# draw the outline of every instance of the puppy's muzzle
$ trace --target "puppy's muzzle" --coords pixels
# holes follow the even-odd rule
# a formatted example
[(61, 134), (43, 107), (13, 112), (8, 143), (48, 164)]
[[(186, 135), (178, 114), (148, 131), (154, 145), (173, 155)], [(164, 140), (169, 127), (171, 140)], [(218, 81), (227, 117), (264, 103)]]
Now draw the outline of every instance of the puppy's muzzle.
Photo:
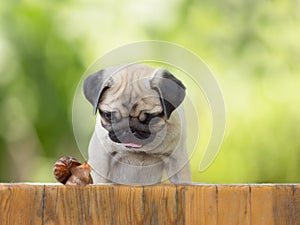
[(112, 123), (108, 129), (109, 133), (109, 136), (111, 140), (117, 143), (134, 143), (138, 144), (143, 145), (147, 144), (154, 140), (155, 136), (155, 133), (150, 132), (150, 124), (143, 124), (138, 121), (138, 119), (134, 118), (123, 118), (122, 120), (116, 123)]
[(117, 132), (113, 131), (109, 132), (109, 136), (114, 142), (121, 143), (133, 142), (134, 143), (139, 143), (143, 142), (151, 136), (151, 133), (149, 132), (141, 131), (137, 131), (129, 129), (126, 130), (118, 131)]

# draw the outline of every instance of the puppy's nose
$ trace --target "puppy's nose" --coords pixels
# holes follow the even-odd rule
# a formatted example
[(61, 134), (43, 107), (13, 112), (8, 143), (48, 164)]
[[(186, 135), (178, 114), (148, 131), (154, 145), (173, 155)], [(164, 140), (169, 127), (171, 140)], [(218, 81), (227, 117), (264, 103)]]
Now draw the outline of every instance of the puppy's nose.
[(131, 131), (133, 135), (135, 135), (137, 131), (135, 128), (130, 128)]

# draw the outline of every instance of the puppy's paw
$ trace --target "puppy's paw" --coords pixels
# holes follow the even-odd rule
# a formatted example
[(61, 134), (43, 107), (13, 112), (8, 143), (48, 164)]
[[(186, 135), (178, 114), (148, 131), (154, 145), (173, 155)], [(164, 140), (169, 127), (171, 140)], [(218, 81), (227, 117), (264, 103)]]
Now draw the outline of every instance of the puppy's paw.
[(72, 157), (66, 156), (68, 157), (63, 157), (58, 160), (55, 164), (53, 170), (54, 176), (56, 180), (63, 184), (67, 185), (78, 186), (83, 186), (88, 184), (92, 184), (93, 182), (92, 178), (90, 174), (92, 169), (88, 163), (86, 161), (83, 165), (76, 159)]

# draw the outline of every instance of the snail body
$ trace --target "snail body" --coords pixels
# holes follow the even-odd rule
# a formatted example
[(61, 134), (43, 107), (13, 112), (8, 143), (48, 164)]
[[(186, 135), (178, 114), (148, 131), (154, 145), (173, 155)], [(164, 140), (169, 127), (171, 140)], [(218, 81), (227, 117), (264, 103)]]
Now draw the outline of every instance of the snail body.
[(72, 174), (69, 178), (66, 183), (66, 185), (77, 185), (82, 186), (88, 184), (92, 184), (93, 182), (92, 178), (90, 174), (91, 170), (91, 168), (89, 164), (85, 162), (84, 164), (71, 168), (71, 174)]

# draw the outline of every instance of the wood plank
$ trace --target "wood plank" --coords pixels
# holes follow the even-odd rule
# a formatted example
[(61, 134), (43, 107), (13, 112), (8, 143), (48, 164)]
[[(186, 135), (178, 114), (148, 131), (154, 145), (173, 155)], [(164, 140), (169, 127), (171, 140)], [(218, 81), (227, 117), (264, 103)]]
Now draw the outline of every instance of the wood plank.
[(184, 195), (183, 187), (177, 187), (174, 185), (160, 185), (156, 186), (145, 186), (143, 196), (144, 194), (144, 207), (145, 209), (144, 214), (144, 224), (153, 224), (178, 225), (183, 224), (183, 193)]
[(299, 211), (300, 197), (299, 190), (292, 185), (252, 185), (251, 188), (251, 212), (252, 224), (257, 225), (262, 225), (266, 224), (275, 225), (286, 225), (299, 224)]
[(227, 186), (217, 186), (218, 198), (218, 224), (221, 225), (251, 225), (250, 212), (250, 187), (246, 185), (234, 186), (229, 185)]
[(42, 224), (43, 214), (43, 203), (44, 189), (44, 185), (36, 185), (14, 184), (4, 184), (0, 186), (0, 224), (3, 225), (20, 224), (24, 225), (31, 224)]
[(273, 210), (273, 216), (275, 223), (275, 225), (293, 225), (294, 219), (294, 205), (293, 186), (291, 185), (278, 185), (274, 188), (273, 193), (273, 203), (274, 201)]
[(164, 222), (165, 225), (175, 225), (179, 224), (180, 220), (180, 210), (178, 210), (178, 208), (182, 208), (182, 204), (178, 198), (178, 195), (176, 186), (175, 185), (173, 186), (163, 186), (164, 188), (165, 204), (166, 212)]
[(145, 207), (144, 194), (144, 190), (143, 186), (134, 186), (132, 187), (131, 188), (131, 197), (130, 195), (131, 201), (131, 212), (130, 210), (131, 217), (131, 221), (132, 225), (142, 225), (144, 224), (145, 216)]
[(160, 186), (145, 186), (144, 189), (145, 212), (145, 224), (164, 224), (164, 217), (166, 212), (165, 209), (165, 202), (164, 189), (163, 185), (158, 185)]
[(294, 219), (293, 224), (300, 224), (300, 185), (298, 184), (299, 185), (294, 185), (293, 188), (293, 194), (294, 210)]
[(210, 225), (217, 225), (217, 190), (215, 185), (211, 185), (207, 186), (186, 186), (185, 203), (185, 224), (188, 225), (203, 225), (201, 224)]
[(251, 191), (251, 216), (252, 224), (255, 225), (274, 225), (273, 210), (273, 196), (274, 186), (268, 185), (252, 185), (251, 187), (250, 185)]
[(131, 206), (132, 208), (131, 201), (131, 187), (129, 186), (125, 186), (121, 185), (114, 189), (114, 196), (112, 204), (113, 209), (112, 210), (113, 216), (115, 220), (114, 224), (118, 224), (131, 225)]
[(185, 197), (186, 193), (186, 186), (182, 185), (178, 185), (176, 188), (177, 194), (176, 193), (177, 205), (177, 224), (179, 225), (184, 224), (185, 220), (185, 207), (186, 201)]
[(114, 187), (110, 185), (94, 185), (92, 186), (91, 187), (91, 196), (92, 202), (90, 202), (92, 214), (92, 218), (94, 218), (95, 219), (91, 221), (91, 224), (98, 224), (102, 225), (111, 224), (115, 224), (114, 209), (114, 203), (115, 199), (113, 195), (114, 193)]

